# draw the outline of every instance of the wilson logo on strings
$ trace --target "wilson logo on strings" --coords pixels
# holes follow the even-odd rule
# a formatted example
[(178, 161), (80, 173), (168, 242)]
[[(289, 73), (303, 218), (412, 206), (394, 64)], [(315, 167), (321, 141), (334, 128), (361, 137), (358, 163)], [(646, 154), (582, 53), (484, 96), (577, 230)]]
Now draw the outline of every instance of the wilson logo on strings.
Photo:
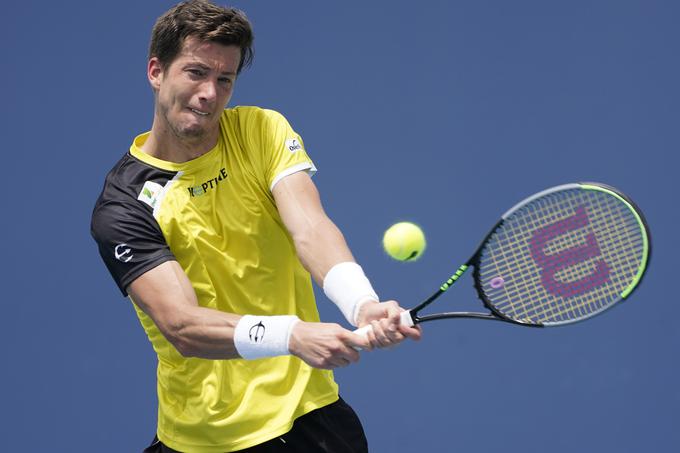
[[(534, 231), (530, 243), (530, 251), (534, 260), (541, 269), (541, 275), (542, 285), (549, 293), (567, 298), (582, 294), (609, 281), (610, 269), (606, 262), (601, 258), (602, 252), (593, 233), (588, 233), (585, 237), (585, 243), (574, 245), (557, 253), (545, 254), (544, 248), (548, 242), (575, 230), (587, 227), (589, 223), (586, 206), (579, 206), (573, 215)], [(564, 282), (558, 281), (556, 274), (565, 269), (596, 258), (600, 258), (594, 261), (594, 271), (587, 275), (580, 275), (578, 281)]]

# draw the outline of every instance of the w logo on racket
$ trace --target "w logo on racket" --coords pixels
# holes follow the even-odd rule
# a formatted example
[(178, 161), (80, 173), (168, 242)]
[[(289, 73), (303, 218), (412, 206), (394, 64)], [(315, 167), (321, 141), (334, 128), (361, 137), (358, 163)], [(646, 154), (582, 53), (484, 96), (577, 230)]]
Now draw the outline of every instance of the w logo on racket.
[(249, 337), (252, 342), (257, 343), (261, 343), (263, 339), (266, 329), (262, 321), (260, 321), (249, 329)]
[[(602, 255), (594, 233), (588, 233), (585, 237), (585, 243), (581, 240), (577, 240), (574, 232), (589, 225), (586, 207), (582, 205), (575, 210), (573, 215), (538, 229), (533, 232), (530, 242), (530, 248), (531, 256), (541, 269), (541, 279), (542, 285), (549, 293), (567, 298), (583, 294), (609, 281), (610, 268), (602, 258), (594, 263), (594, 271), (586, 272), (585, 266), (576, 267), (587, 261)], [(544, 250), (547, 244), (554, 240), (563, 247), (560, 251), (547, 255)], [(569, 276), (578, 278), (567, 282), (558, 281), (555, 274), (566, 270)]]

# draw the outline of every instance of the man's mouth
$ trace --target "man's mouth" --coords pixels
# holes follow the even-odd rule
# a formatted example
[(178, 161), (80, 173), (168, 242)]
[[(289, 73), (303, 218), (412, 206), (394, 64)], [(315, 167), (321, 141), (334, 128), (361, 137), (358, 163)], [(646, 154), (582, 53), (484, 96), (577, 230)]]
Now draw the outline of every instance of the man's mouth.
[(211, 113), (207, 112), (203, 112), (203, 111), (192, 108), (190, 108), (191, 111), (196, 114), (202, 116), (207, 116)]

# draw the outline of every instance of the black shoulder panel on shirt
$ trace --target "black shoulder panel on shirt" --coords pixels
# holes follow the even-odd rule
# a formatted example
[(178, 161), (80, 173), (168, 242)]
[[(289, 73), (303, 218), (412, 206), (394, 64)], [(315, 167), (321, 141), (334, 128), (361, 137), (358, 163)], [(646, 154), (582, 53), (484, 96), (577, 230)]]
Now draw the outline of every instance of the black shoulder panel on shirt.
[(175, 259), (153, 214), (153, 208), (148, 204), (138, 199), (148, 180), (163, 187), (175, 176), (176, 172), (165, 171), (151, 166), (138, 160), (128, 153), (117, 163), (107, 176), (102, 192), (97, 200), (92, 214), (91, 233), (98, 245), (100, 254), (108, 269), (124, 296), (127, 296), (127, 286), (142, 274), (166, 261)]

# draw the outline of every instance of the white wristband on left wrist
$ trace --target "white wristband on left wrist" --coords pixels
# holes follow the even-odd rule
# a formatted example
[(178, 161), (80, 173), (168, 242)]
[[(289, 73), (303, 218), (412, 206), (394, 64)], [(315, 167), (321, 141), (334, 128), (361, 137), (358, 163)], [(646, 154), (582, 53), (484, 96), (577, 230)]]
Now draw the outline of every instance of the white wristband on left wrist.
[(349, 323), (356, 327), (357, 325), (357, 318), (359, 310), (364, 303), (372, 301), (378, 302), (379, 299), (370, 282), (359, 265), (353, 262), (342, 262), (332, 267), (325, 276), (323, 283), (323, 290), (327, 297), (338, 306)]

